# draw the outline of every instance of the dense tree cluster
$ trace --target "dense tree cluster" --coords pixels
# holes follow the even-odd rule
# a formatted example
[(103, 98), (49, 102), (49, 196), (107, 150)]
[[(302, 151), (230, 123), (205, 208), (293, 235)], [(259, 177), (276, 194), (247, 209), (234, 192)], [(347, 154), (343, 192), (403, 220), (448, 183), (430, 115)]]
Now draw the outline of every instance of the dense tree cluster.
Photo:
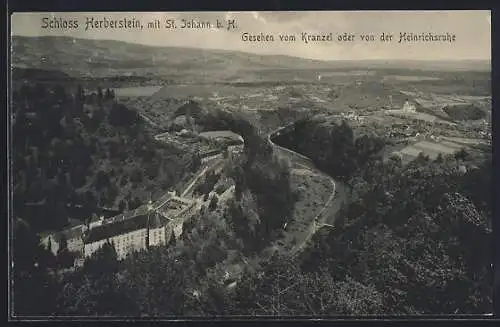
[(110, 243), (105, 243), (101, 248), (85, 261), (83, 268), (62, 276), (59, 281), (55, 309), (57, 313), (64, 315), (108, 316), (125, 315), (129, 315), (134, 306), (133, 301), (126, 296), (126, 291), (119, 278), (119, 264), (114, 246)]
[(486, 118), (486, 112), (480, 108), (476, 105), (472, 104), (466, 105), (460, 104), (462, 105), (451, 105), (445, 106), (442, 110), (454, 120), (460, 120), (464, 121), (471, 120), (477, 120)]
[(275, 238), (285, 223), (290, 222), (297, 196), (290, 186), (290, 168), (287, 162), (273, 155), (266, 159), (257, 159), (252, 164), (245, 163), (234, 170), (235, 188), (235, 198), (229, 204), (231, 223), (238, 236), (244, 240), (245, 249), (250, 252), (262, 249), (270, 240)]
[(233, 312), (242, 315), (297, 316), (303, 315), (314, 316), (351, 315), (375, 314), (384, 312), (381, 294), (372, 287), (359, 283), (351, 279), (341, 280), (335, 279), (328, 269), (319, 269), (314, 272), (307, 272), (300, 268), (300, 262), (288, 257), (274, 256), (251, 269), (246, 269), (237, 287), (231, 295), (233, 302)]
[[(244, 245), (241, 249), (248, 254), (261, 250), (269, 241), (277, 236), (277, 231), (282, 229), (283, 224), (292, 219), (292, 211), (297, 198), (290, 185), (290, 168), (287, 162), (279, 158), (274, 154), (271, 146), (266, 138), (260, 134), (258, 128), (244, 117), (223, 111), (216, 111), (205, 117), (205, 125), (216, 129), (218, 127), (231, 130), (241, 135), (245, 142), (244, 156), (237, 160), (231, 161), (228, 167), (230, 177), (234, 180), (235, 188), (235, 197), (229, 201), (224, 214), (230, 227), (236, 234), (236, 238)], [(208, 194), (218, 182), (221, 176), (210, 172), (194, 192), (201, 194)], [(215, 196), (209, 205), (209, 209), (217, 208)]]
[(346, 180), (353, 175), (356, 170), (364, 165), (372, 158), (377, 155), (384, 146), (384, 142), (381, 138), (371, 137), (366, 135), (356, 138), (351, 127), (344, 121), (339, 125), (335, 124), (331, 125), (315, 118), (306, 118), (300, 120), (294, 124), (294, 128), (292, 132), (282, 134), (273, 139), (276, 143), (300, 153), (312, 159), (318, 168), (334, 177), (342, 180)]
[(491, 217), (489, 195), (489, 181), (487, 176), (491, 176), (491, 163), (487, 162), (464, 175), (457, 174), (457, 167), (461, 162), (451, 156), (434, 162), (422, 156), (406, 167), (396, 160), (387, 162), (375, 161), (367, 166), (363, 173), (350, 181), (353, 190), (352, 201), (337, 218), (337, 229), (324, 231), (317, 236), (303, 256), (303, 268), (309, 271), (316, 271), (321, 267), (328, 267), (336, 279), (350, 278), (366, 285), (372, 285), (383, 295), (384, 312), (409, 314), (420, 313), (468, 313), (491, 312), (492, 299), (491, 288), (492, 277), (491, 234)]
[(290, 167), (288, 162), (274, 154), (271, 146), (266, 137), (261, 135), (256, 127), (243, 118), (233, 116), (231, 117), (224, 117), (230, 128), (240, 133), (245, 141), (245, 154), (241, 160), (233, 163), (231, 176), (235, 182), (235, 197), (228, 205), (230, 223), (236, 233), (244, 242), (246, 251), (251, 252), (261, 250), (269, 241), (277, 236), (277, 231), (282, 229), (283, 224), (292, 219), (292, 213), (297, 197), (290, 184)]
[(17, 259), (12, 261), (11, 280), (10, 279), (13, 303), (13, 313), (23, 315), (48, 315), (55, 311), (55, 297), (57, 293), (57, 281), (48, 273), (54, 267), (56, 259), (51, 252), (39, 245), (40, 240), (36, 234), (25, 220), (18, 218), (13, 221), (12, 256)]
[[(440, 156), (434, 161), (422, 155), (407, 166), (403, 166), (398, 158), (385, 162), (377, 157), (377, 153), (383, 146), (383, 141), (366, 136), (353, 140), (352, 131), (346, 123), (330, 126), (309, 120), (297, 123), (294, 131), (277, 138), (276, 142), (290, 147), (312, 158), (319, 167), (330, 174), (346, 181), (350, 191), (350, 203), (343, 206), (337, 216), (335, 230), (325, 228), (318, 233), (309, 247), (301, 256), (302, 270), (307, 273), (320, 273), (326, 269), (338, 283), (352, 281), (376, 290), (386, 313), (467, 313), (491, 311), (492, 295), (489, 286), (492, 280), (491, 231), (491, 158), (481, 162), (463, 149), (452, 156)], [(473, 167), (464, 173), (460, 170), (461, 166)], [(376, 313), (368, 310), (360, 312)]]

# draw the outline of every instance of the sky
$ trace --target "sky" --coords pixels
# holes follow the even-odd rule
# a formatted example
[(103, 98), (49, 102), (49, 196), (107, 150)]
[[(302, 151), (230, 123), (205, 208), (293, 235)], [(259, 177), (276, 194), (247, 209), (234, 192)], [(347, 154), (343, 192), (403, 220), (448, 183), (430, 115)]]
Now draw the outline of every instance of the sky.
[[(491, 11), (476, 11), (348, 11), (254, 12), (195, 12), (87, 13), (14, 13), (11, 19), (11, 31), (13, 35), (31, 36), (60, 35), (92, 39), (109, 39), (158, 46), (174, 46), (241, 51), (260, 54), (276, 54), (323, 60), (385, 60), (390, 59), (413, 60), (462, 60), (466, 59), (491, 60)], [(85, 23), (88, 18), (115, 20), (126, 18), (139, 20), (144, 25), (144, 29), (120, 29), (102, 28), (85, 30)], [(439, 34), (446, 33), (455, 34), (455, 42), (428, 42), (398, 43), (401, 33), (414, 33), (418, 34), (423, 32)], [(78, 28), (67, 29), (55, 28), (42, 28), (44, 19), (78, 20)], [(333, 33), (333, 41), (304, 43), (301, 38), (301, 33), (316, 34), (324, 34)], [(242, 40), (242, 33), (258, 34), (262, 33), (274, 35), (274, 42), (250, 42)], [(209, 22), (215, 26), (205, 29), (182, 29), (182, 19)], [(234, 19), (237, 28), (229, 30), (215, 28), (217, 18), (221, 22)], [(337, 36), (345, 33), (354, 34), (356, 39), (350, 42), (338, 42)], [(296, 42), (280, 42), (279, 34), (296, 35)], [(162, 27), (158, 29), (147, 28), (147, 23), (155, 19), (160, 19)], [(381, 32), (394, 34), (392, 42), (379, 40)], [(178, 28), (174, 29), (164, 28), (166, 19), (174, 19)], [(360, 40), (360, 35), (369, 33), (375, 37), (374, 43)]]

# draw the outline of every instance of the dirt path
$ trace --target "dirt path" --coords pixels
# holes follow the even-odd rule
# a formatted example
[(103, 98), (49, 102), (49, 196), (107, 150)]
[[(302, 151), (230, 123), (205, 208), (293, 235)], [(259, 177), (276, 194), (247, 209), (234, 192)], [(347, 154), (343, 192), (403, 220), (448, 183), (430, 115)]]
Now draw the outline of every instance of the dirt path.
[(309, 228), (309, 231), (306, 236), (305, 239), (300, 242), (290, 251), (292, 255), (297, 253), (304, 248), (307, 243), (317, 231), (321, 227), (326, 224), (326, 219), (330, 216), (324, 213), (329, 212), (327, 210), (333, 201), (335, 197), (336, 189), (336, 185), (334, 180), (330, 177), (322, 173), (321, 175), (328, 177), (332, 187), (332, 190), (328, 199), (320, 211), (314, 218)]
[[(294, 255), (300, 252), (305, 247), (308, 242), (319, 229), (324, 226), (329, 226), (335, 228), (330, 224), (325, 223), (329, 217), (334, 216), (341, 206), (334, 206), (336, 195), (340, 190), (337, 189), (336, 183), (333, 178), (314, 167), (310, 159), (295, 151), (276, 145), (272, 140), (272, 135), (279, 133), (288, 126), (286, 126), (276, 130), (268, 135), (268, 140), (274, 147), (284, 151), (279, 151), (288, 157), (295, 165), (299, 166), (303, 174), (307, 170), (314, 174), (317, 174), (326, 178), (328, 178), (332, 187), (329, 197), (317, 215), (313, 219), (303, 240), (299, 241), (290, 251), (290, 254)], [(305, 161), (306, 157), (309, 161), (310, 162)]]

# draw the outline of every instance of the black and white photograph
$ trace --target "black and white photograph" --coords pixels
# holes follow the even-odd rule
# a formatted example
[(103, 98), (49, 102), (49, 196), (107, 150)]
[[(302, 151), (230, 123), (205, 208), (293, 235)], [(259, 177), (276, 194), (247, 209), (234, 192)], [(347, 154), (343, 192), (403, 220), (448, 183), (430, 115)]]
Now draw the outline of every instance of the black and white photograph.
[(449, 11), (58, 12), (14, 13), (11, 17), (9, 104), (9, 311), (11, 319), (114, 318), (170, 319), (195, 317), (208, 318), (354, 317), (492, 315), (493, 307), (491, 13), (485, 10)]

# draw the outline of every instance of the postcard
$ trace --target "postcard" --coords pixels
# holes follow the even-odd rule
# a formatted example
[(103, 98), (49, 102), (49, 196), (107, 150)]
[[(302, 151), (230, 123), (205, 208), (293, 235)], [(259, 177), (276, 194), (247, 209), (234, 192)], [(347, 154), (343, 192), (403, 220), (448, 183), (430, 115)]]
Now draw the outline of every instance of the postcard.
[(58, 12), (14, 13), (11, 17), (10, 139), (10, 172), (11, 203), (9, 258), (11, 318), (43, 320), (65, 318), (167, 319), (190, 318), (319, 318), (489, 314), (493, 311), (492, 196), (491, 11), (416, 11)]

